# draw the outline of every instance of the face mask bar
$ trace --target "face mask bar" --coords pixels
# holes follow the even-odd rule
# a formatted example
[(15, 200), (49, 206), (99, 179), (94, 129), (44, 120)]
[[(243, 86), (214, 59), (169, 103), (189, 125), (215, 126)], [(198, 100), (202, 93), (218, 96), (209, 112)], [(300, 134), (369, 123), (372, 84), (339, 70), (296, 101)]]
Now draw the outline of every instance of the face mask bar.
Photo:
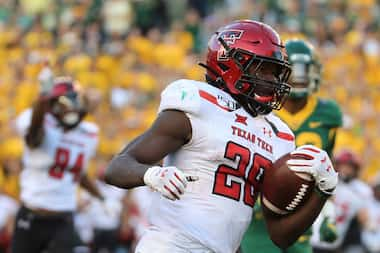
[(59, 114), (63, 106), (68, 111), (80, 111), (83, 107), (83, 103), (81, 99), (79, 98), (77, 93), (75, 92), (70, 92), (70, 93), (60, 96), (56, 99), (52, 101), (53, 105), (53, 110), (52, 110), (54, 114)]
[(303, 63), (299, 62), (296, 62), (292, 64), (292, 70), (291, 81), (295, 83), (303, 83), (308, 84), (310, 81), (310, 64)]
[(51, 112), (64, 127), (69, 129), (75, 127), (80, 122), (81, 118), (81, 113), (83, 109), (83, 103), (82, 101), (76, 92), (70, 92), (57, 98), (51, 101)]

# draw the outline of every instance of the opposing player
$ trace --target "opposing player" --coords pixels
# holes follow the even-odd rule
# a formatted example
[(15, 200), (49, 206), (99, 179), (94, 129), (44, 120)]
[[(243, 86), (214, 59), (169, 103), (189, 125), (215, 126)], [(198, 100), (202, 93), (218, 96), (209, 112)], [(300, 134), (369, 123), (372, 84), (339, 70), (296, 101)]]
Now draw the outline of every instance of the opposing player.
[[(269, 25), (249, 20), (243, 20), (234, 22), (218, 30), (209, 40), (206, 67), (206, 82), (199, 82), (191, 80), (179, 80), (172, 83), (162, 92), (158, 116), (151, 128), (131, 142), (127, 147), (110, 162), (105, 179), (110, 183), (127, 189), (147, 184), (156, 191), (151, 207), (151, 226), (141, 239), (136, 248), (137, 253), (160, 252), (202, 252), (235, 253), (239, 246), (241, 239), (251, 220), (253, 206), (260, 190), (261, 181), (266, 169), (277, 159), (286, 153), (293, 151), (295, 147), (293, 134), (285, 124), (270, 111), (280, 109), (290, 89), (286, 82), (290, 73), (290, 68), (284, 57), (283, 47), (277, 33)], [(317, 189), (322, 195), (315, 192), (309, 201), (293, 215), (285, 217), (276, 216), (264, 208), (265, 217), (272, 240), (280, 247), (285, 248), (296, 240), (314, 221), (326, 200), (326, 196), (331, 194), (337, 182), (337, 172), (326, 168), (332, 165), (326, 152), (312, 146), (304, 146), (294, 151), (312, 159), (299, 165), (299, 160), (289, 160), (290, 168), (294, 170), (300, 170), (313, 175), (317, 182)], [(163, 166), (156, 165), (164, 158)]]
[(72, 213), (76, 208), (76, 188), (79, 183), (91, 193), (101, 199), (101, 195), (93, 183), (84, 172), (90, 159), (95, 153), (98, 140), (98, 128), (95, 124), (81, 121), (86, 114), (86, 102), (70, 78), (56, 78), (53, 87), (48, 92), (44, 92), (36, 102), (33, 109), (28, 109), (19, 116), (15, 123), (18, 132), (25, 138), (25, 148), (23, 156), (23, 170), (20, 177), (22, 206), (17, 215), (12, 246), (12, 253), (22, 253), (26, 252), (35, 253), (43, 252), (58, 253), (80, 252), (81, 243), (74, 229)]
[[(312, 94), (317, 90), (320, 83), (321, 73), (321, 66), (316, 55), (314, 48), (308, 42), (298, 39), (293, 39), (286, 42), (285, 45), (289, 61), (292, 67), (292, 73), (290, 78), (290, 82), (292, 87), (289, 98), (284, 105), (284, 109), (276, 112), (279, 117), (287, 123), (295, 134), (296, 146), (308, 144), (312, 144), (326, 151), (331, 155), (335, 141), (336, 129), (342, 125), (342, 115), (338, 106), (334, 101), (319, 98)], [(250, 252), (253, 248), (260, 252), (272, 253), (284, 252), (284, 250), (278, 248), (270, 239), (263, 218), (259, 203), (256, 203), (252, 222), (243, 240), (242, 245), (243, 252)], [(313, 252), (309, 241), (311, 229), (306, 234), (300, 237), (295, 245), (290, 248), (286, 249), (286, 252), (298, 252), (302, 253)]]

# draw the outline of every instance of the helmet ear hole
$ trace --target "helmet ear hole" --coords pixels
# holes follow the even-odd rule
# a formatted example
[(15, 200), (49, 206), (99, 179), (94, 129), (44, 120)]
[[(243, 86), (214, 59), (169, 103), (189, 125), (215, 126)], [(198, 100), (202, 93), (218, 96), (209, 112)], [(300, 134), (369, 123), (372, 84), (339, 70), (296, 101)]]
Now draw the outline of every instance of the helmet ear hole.
[(239, 81), (235, 84), (235, 88), (239, 90), (243, 90), (244, 86), (242, 82), (240, 81)]

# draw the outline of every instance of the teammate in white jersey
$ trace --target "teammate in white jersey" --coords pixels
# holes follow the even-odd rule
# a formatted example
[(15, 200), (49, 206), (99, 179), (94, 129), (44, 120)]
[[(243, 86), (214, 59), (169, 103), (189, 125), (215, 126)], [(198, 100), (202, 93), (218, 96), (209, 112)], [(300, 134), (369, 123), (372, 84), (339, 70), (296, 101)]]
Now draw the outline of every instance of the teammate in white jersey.
[[(197, 252), (235, 253), (252, 216), (252, 208), (260, 189), (265, 170), (276, 160), (283, 155), (294, 150), (294, 136), (287, 126), (278, 118), (270, 113), (273, 109), (280, 109), (290, 89), (286, 82), (290, 73), (290, 66), (285, 60), (283, 49), (279, 36), (270, 26), (256, 21), (244, 20), (234, 22), (222, 28), (211, 37), (208, 46), (207, 63), (202, 65), (207, 68), (206, 83), (189, 80), (179, 80), (172, 83), (162, 92), (158, 116), (150, 129), (130, 143), (126, 148), (111, 161), (106, 172), (106, 181), (119, 187), (130, 188), (147, 185), (156, 191), (150, 210), (150, 227), (138, 243), (135, 253), (166, 252), (170, 253)], [(304, 207), (294, 214), (286, 217), (278, 217), (265, 210), (266, 219), (271, 236), (274, 242), (281, 247), (286, 247), (292, 243), (311, 225), (323, 206), (326, 198), (315, 193)], [(337, 183), (337, 173), (332, 169), (327, 169), (331, 164), (326, 152), (311, 146), (303, 146), (294, 151), (307, 156), (311, 159), (300, 164), (295, 159), (288, 162), (289, 168), (312, 174), (317, 182), (318, 190), (329, 196)], [(156, 165), (164, 158), (163, 166)]]
[[(321, 241), (317, 232), (313, 234), (311, 241), (314, 248), (315, 253), (351, 252), (349, 248), (356, 248), (352, 252), (363, 252), (360, 239), (361, 230), (371, 225), (368, 219), (368, 207), (373, 198), (371, 189), (358, 179), (360, 167), (360, 163), (354, 152), (347, 150), (343, 150), (334, 157), (336, 169), (339, 171), (340, 181), (337, 186), (333, 201), (335, 209), (335, 219), (337, 234), (337, 239), (333, 242), (330, 243)], [(318, 230), (321, 223), (318, 219), (313, 229)]]
[[(337, 165), (335, 166), (339, 167), (340, 176), (345, 184), (353, 191), (355, 195), (359, 196), (361, 201), (360, 208), (357, 213), (352, 220), (346, 222), (350, 222), (342, 247), (343, 251), (352, 252), (365, 252), (361, 239), (361, 231), (372, 224), (368, 218), (368, 208), (373, 198), (373, 192), (371, 188), (367, 183), (360, 179), (361, 162), (357, 156), (353, 151), (349, 150), (343, 150), (337, 154), (335, 159)], [(348, 196), (346, 200), (347, 202), (350, 198)]]
[(380, 178), (375, 181), (373, 185), (373, 191), (374, 195), (373, 199), (368, 207), (368, 218), (370, 225), (363, 230), (361, 235), (362, 241), (369, 253), (376, 253), (380, 252), (380, 182)]
[(24, 112), (16, 119), (15, 126), (20, 135), (24, 137), (25, 143), (23, 158), (23, 170), (20, 177), (22, 207), (18, 212), (12, 246), (12, 253), (37, 253), (41, 252), (58, 253), (66, 253), (75, 252), (82, 245), (74, 229), (72, 214), (76, 207), (76, 190), (78, 183), (85, 187), (89, 192), (101, 199), (103, 198), (95, 185), (84, 172), (90, 159), (95, 153), (98, 141), (98, 128), (95, 124), (81, 121), (86, 114), (87, 104), (70, 78), (56, 78), (50, 91), (41, 95), (34, 105), (33, 109), (29, 109)]

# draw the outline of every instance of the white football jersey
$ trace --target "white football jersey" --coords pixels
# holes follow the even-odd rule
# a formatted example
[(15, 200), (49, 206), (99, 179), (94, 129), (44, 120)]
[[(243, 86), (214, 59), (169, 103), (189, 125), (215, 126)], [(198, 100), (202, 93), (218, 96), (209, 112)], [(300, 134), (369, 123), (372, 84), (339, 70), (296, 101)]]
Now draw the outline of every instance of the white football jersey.
[[(115, 229), (120, 225), (120, 217), (122, 210), (122, 200), (126, 192), (126, 190), (110, 185), (98, 180), (96, 182), (97, 186), (105, 200), (102, 201), (94, 197), (91, 198), (91, 203), (88, 210), (89, 214), (92, 218), (93, 222), (94, 227), (98, 229), (108, 230)], [(92, 217), (97, 217), (95, 219)]]
[(363, 229), (361, 237), (364, 244), (371, 253), (380, 252), (380, 201), (374, 198), (367, 207), (368, 213), (369, 224), (368, 224), (367, 228)]
[[(87, 167), (89, 159), (95, 154), (98, 141), (98, 128), (95, 124), (87, 122), (82, 122), (75, 128), (65, 133), (54, 117), (50, 114), (46, 114), (43, 122), (45, 134), (42, 144), (37, 148), (31, 149), (26, 145), (24, 145), (23, 162), (23, 169), (20, 177), (21, 193), (21, 199), (26, 206), (32, 208), (41, 208), (54, 211), (72, 211), (76, 209), (76, 189), (78, 181), (81, 175)], [(24, 137), (31, 122), (32, 110), (28, 109), (19, 116), (16, 120), (16, 130)]]
[(15, 216), (19, 207), (19, 205), (17, 201), (11, 197), (8, 196), (4, 194), (0, 193), (0, 230), (4, 230), (6, 226), (9, 221), (9, 218)]
[(362, 201), (362, 205), (365, 206), (369, 205), (372, 201), (374, 196), (373, 195), (373, 191), (371, 187), (366, 183), (363, 181), (359, 179), (355, 178), (348, 183), (348, 185), (354, 192), (360, 196)]
[(179, 201), (171, 201), (158, 194), (154, 195), (150, 213), (150, 220), (153, 227), (157, 227), (167, 231), (177, 231), (189, 238), (200, 243), (213, 252), (220, 253), (235, 253), (250, 222), (253, 208), (266, 168), (283, 155), (295, 149), (294, 136), (290, 129), (277, 117), (272, 114), (264, 116), (253, 117), (237, 104), (235, 100), (227, 93), (206, 83), (189, 80), (178, 80), (169, 85), (162, 93), (159, 112), (170, 109), (184, 111), (192, 124), (192, 139), (179, 150), (167, 156), (164, 160), (164, 166), (175, 166), (187, 174), (198, 176), (200, 180), (193, 182), (189, 182), (184, 194)]
[(137, 187), (129, 191), (130, 196), (130, 200), (135, 207), (135, 211), (130, 213), (130, 218), (129, 216), (128, 224), (134, 228), (135, 237), (139, 240), (149, 227), (149, 211), (151, 207), (152, 197), (154, 195), (158, 192), (153, 192), (151, 188), (147, 186), (140, 186), (142, 187)]
[[(358, 212), (363, 206), (363, 201), (361, 196), (352, 190), (349, 184), (339, 182), (336, 188), (336, 191), (333, 198), (333, 202), (335, 209), (335, 219), (338, 238), (332, 243), (322, 242), (319, 239), (319, 224), (317, 224), (318, 220), (316, 221), (315, 226), (315, 231), (311, 240), (312, 245), (320, 249), (336, 249), (341, 246), (345, 237), (351, 221), (356, 216)], [(318, 221), (321, 223), (321, 220)]]

